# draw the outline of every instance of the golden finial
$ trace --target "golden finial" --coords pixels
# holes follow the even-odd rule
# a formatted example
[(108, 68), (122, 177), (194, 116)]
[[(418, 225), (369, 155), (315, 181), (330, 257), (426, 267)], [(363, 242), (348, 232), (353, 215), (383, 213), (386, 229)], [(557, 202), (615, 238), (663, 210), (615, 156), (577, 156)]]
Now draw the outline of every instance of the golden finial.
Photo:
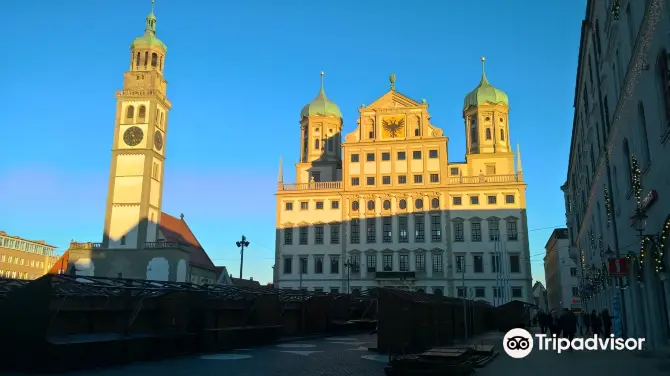
[(394, 73), (391, 73), (390, 77), (389, 78), (390, 82), (390, 86), (391, 90), (395, 90), (395, 87), (396, 77)]

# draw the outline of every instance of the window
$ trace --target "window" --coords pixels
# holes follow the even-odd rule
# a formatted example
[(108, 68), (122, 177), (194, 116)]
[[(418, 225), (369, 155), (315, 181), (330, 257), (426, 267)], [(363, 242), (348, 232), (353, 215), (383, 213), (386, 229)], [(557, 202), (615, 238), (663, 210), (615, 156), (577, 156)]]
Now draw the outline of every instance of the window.
[(393, 271), (393, 255), (391, 254), (384, 254), (383, 257), (383, 271)]
[(487, 196), (488, 205), (489, 204), (496, 204), (497, 202), (497, 196)]
[(406, 200), (402, 199), (399, 202), (399, 207), (401, 210), (405, 210), (407, 206)]
[(522, 288), (520, 287), (512, 287), (511, 291), (512, 295), (512, 298), (521, 298), (522, 296)]
[(510, 255), (510, 272), (513, 273), (519, 273), (521, 272), (520, 267), (520, 256), (518, 255)]
[(422, 154), (421, 151), (413, 151), (412, 154), (414, 160), (422, 159), (421, 158)]
[(453, 225), (454, 238), (454, 242), (463, 242), (464, 240), (464, 223), (462, 222), (454, 222)]
[(499, 239), (499, 223), (498, 219), (491, 219), (488, 221), (489, 233), (489, 237), (490, 241), (498, 241)]
[(438, 253), (434, 253), (432, 254), (433, 272), (442, 272), (443, 270), (443, 255)]
[(333, 244), (340, 244), (340, 225), (338, 224), (332, 224), (330, 228), (330, 243)]
[(339, 288), (333, 287), (334, 288), (330, 288), (330, 293), (334, 294), (338, 294), (339, 292)]
[(392, 241), (392, 218), (390, 217), (385, 217), (382, 219), (383, 223), (383, 243), (391, 243)]
[(517, 224), (516, 220), (511, 220), (507, 222), (507, 239), (510, 241), (515, 241), (518, 239), (518, 235)]
[(292, 245), (293, 243), (293, 228), (286, 228), (288, 229), (284, 229), (284, 244), (287, 245)]
[(300, 205), (301, 210), (308, 210), (309, 207), (308, 202), (301, 202)]
[(430, 182), (433, 183), (438, 183), (439, 181), (439, 174), (430, 174)]
[(389, 161), (390, 159), (390, 153), (388, 152), (383, 152), (382, 151), (381, 156), (382, 161)]
[(299, 230), (299, 244), (302, 245), (307, 245), (308, 243), (308, 228), (306, 227), (300, 227)]
[(422, 209), (423, 207), (423, 199), (419, 198), (415, 200), (415, 209)]
[(315, 182), (319, 182), (321, 181), (320, 176), (321, 176), (321, 172), (317, 171), (311, 173), (313, 181)]
[(376, 241), (376, 219), (374, 218), (367, 218), (366, 221), (366, 229), (367, 233), (366, 240), (367, 238), (367, 243), (375, 243)]
[(483, 287), (476, 287), (475, 290), (475, 297), (478, 298), (485, 298), (485, 288)]
[(331, 274), (338, 274), (339, 272), (339, 257), (335, 256), (330, 256), (330, 270)]
[(441, 219), (440, 215), (431, 215), (430, 219), (431, 223), (431, 241), (434, 242), (439, 242), (442, 240), (441, 233)]
[(302, 257), (299, 259), (300, 265), (300, 273), (303, 274), (307, 274), (308, 272), (308, 260), (306, 257)]
[(391, 184), (391, 177), (389, 176), (383, 176), (382, 179), (382, 183), (383, 185), (387, 185)]
[(459, 174), (459, 168), (456, 167), (452, 167), (450, 170), (450, 175), (454, 176), (458, 176)]
[(351, 220), (351, 244), (359, 244), (360, 240), (360, 228), (359, 219), (355, 218)]
[(397, 160), (406, 160), (406, 152), (397, 152)]
[(324, 227), (322, 226), (315, 226), (315, 244), (324, 244)]
[(417, 184), (421, 184), (422, 182), (422, 180), (423, 176), (421, 175), (415, 175), (413, 176), (414, 180), (414, 183)]
[(129, 120), (133, 120), (134, 116), (134, 107), (132, 106), (128, 106), (126, 112), (126, 118)]
[(366, 161), (371, 162), (375, 161), (375, 154), (373, 153), (367, 153), (366, 156)]
[(470, 204), (473, 205), (478, 205), (479, 203), (479, 197), (477, 196), (471, 196), (470, 199)]
[(415, 242), (420, 243), (424, 242), (425, 240), (425, 229), (424, 227), (425, 223), (425, 219), (424, 215), (418, 215), (414, 217), (415, 225)]
[(359, 154), (351, 154), (351, 158), (350, 161), (354, 163), (359, 162)]
[(367, 203), (367, 209), (371, 211), (375, 209), (375, 201), (373, 200), (369, 200)]
[(314, 258), (315, 262), (314, 267), (314, 273), (317, 274), (322, 274), (323, 272), (323, 260), (324, 262), (323, 256), (315, 256)]
[(398, 222), (399, 230), (398, 228), (399, 238), (399, 243), (407, 243), (408, 241), (408, 218), (405, 216), (399, 216), (398, 218)]
[(453, 205), (458, 206), (462, 205), (462, 198), (460, 197), (453, 197), (452, 200)]
[(460, 256), (456, 256), (456, 271), (460, 273), (461, 273), (465, 272), (465, 256), (459, 255)]
[(316, 205), (316, 209), (319, 210), (323, 210), (324, 206), (324, 205), (323, 201), (318, 201), (314, 204)]
[(575, 277), (577, 276), (577, 268), (575, 267), (571, 267), (570, 270), (570, 276)]
[(481, 227), (481, 223), (477, 222), (472, 222), (471, 225), (471, 241), (475, 242), (479, 242), (482, 241)]
[(513, 195), (505, 195), (505, 200), (506, 204), (514, 204), (515, 202), (515, 196)]
[(375, 178), (373, 177), (367, 177), (366, 180), (366, 184), (370, 186), (370, 185), (374, 185), (375, 183)]
[(404, 254), (400, 254), (402, 255), (399, 255), (399, 270), (402, 271), (409, 271), (409, 255)]
[(407, 180), (405, 175), (399, 175), (398, 178), (398, 184), (406, 184)]
[(323, 292), (323, 288), (319, 287), (314, 287), (313, 290), (315, 292)]
[(432, 159), (438, 158), (438, 150), (429, 150), (429, 158)]
[(293, 209), (293, 203), (289, 202), (285, 203), (285, 210), (288, 211), (292, 211)]
[(349, 260), (350, 264), (351, 272), (354, 273), (359, 273), (360, 271), (360, 256), (356, 254), (352, 255), (351, 255)]
[(438, 296), (443, 296), (443, 290), (440, 288), (433, 288), (433, 295)]
[(138, 114), (139, 122), (142, 123), (145, 121), (146, 115), (146, 107), (144, 106), (140, 106), (139, 109)]
[(457, 287), (457, 297), (460, 298), (465, 298), (465, 288), (463, 287)]
[(483, 256), (479, 255), (475, 255), (474, 257), (473, 255), (473, 264), (474, 272), (477, 273), (484, 273)]
[(416, 271), (425, 271), (425, 254), (423, 253), (416, 253), (415, 256), (415, 265)]
[(359, 209), (359, 202), (357, 201), (353, 201), (352, 204), (352, 211), (358, 211)]
[(385, 200), (383, 203), (383, 209), (386, 210), (390, 210), (391, 208), (391, 201), (389, 200)]
[(292, 258), (290, 257), (286, 257), (285, 259), (284, 257), (283, 273), (286, 274), (291, 274), (292, 272)]
[(491, 271), (494, 273), (500, 273), (500, 258), (497, 256), (499, 255), (491, 255)]
[(500, 129), (500, 140), (503, 141), (505, 140), (505, 136), (504, 129)]
[(367, 272), (375, 272), (376, 270), (377, 260), (377, 256), (375, 255), (366, 255), (367, 259), (366, 263), (367, 267)]
[(331, 201), (331, 209), (339, 209), (339, 201)]
[(358, 186), (360, 185), (360, 181), (358, 177), (352, 177), (351, 180), (351, 185), (354, 186)]

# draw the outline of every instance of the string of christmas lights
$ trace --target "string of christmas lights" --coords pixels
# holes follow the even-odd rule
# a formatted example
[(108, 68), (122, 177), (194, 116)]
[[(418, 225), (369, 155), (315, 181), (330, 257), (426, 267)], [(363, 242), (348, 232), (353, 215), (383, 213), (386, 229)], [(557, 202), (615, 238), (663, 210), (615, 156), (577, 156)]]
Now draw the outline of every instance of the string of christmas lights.
[(611, 222), (612, 212), (612, 210), (611, 203), (608, 189), (605, 185), (604, 188), (604, 194), (606, 213), (607, 218), (607, 222), (608, 228)]
[(637, 280), (641, 282), (643, 280), (640, 260), (638, 258), (636, 254), (632, 253), (628, 253), (627, 256), (628, 262), (636, 273)]
[(620, 10), (620, 1), (618, 0), (614, 0), (612, 6), (611, 10), (614, 20), (619, 20)]
[(631, 166), (632, 186), (633, 192), (637, 202), (637, 206), (640, 207), (642, 196), (641, 172), (639, 167), (638, 162), (633, 154), (631, 157)]
[(655, 263), (657, 273), (665, 273), (666, 267), (664, 257), (664, 252), (666, 244), (666, 240), (670, 229), (670, 217), (669, 215), (665, 222), (661, 233), (659, 237), (659, 242), (658, 251), (656, 252)]
[[(632, 103), (637, 106), (636, 101), (632, 101), (635, 90), (640, 77), (646, 68), (649, 58), (651, 43), (656, 32), (656, 28), (663, 15), (663, 9), (665, 0), (649, 0), (650, 3), (641, 23), (640, 30), (631, 58), (631, 64), (625, 77), (626, 82), (613, 115), (609, 140), (606, 146), (606, 158), (600, 158), (588, 197), (587, 206), (584, 214), (584, 218), (589, 218), (596, 194), (596, 188), (597, 184), (603, 176), (606, 168), (607, 162), (614, 154), (619, 129), (628, 124), (620, 124), (623, 114), (628, 112), (628, 106)], [(577, 241), (578, 246), (587, 225), (587, 221), (584, 221), (578, 232)], [(617, 4), (620, 2), (615, 0)]]

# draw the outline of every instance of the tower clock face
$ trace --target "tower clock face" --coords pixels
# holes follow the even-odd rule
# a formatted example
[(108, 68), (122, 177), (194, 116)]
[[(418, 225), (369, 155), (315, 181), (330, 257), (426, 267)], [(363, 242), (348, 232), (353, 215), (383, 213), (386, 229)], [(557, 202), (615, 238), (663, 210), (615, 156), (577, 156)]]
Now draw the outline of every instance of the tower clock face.
[(129, 146), (137, 146), (142, 140), (144, 136), (142, 129), (136, 126), (132, 126), (125, 131), (123, 137), (124, 142)]
[(158, 151), (162, 150), (163, 146), (163, 137), (160, 131), (156, 131), (154, 135), (154, 145), (157, 151), (158, 149)]

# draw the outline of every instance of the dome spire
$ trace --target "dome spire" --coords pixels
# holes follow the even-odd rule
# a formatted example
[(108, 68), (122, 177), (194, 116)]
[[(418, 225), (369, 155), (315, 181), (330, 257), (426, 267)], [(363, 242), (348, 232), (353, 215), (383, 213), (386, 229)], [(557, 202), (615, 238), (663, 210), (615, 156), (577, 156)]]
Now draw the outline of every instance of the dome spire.
[(324, 98), (326, 98), (324, 87), (324, 77), (325, 73), (322, 71), (321, 70), (320, 75), (321, 79), (319, 96), (321, 96)]
[(322, 70), (320, 73), (321, 78), (320, 89), (318, 94), (314, 100), (309, 104), (305, 106), (301, 112), (301, 118), (304, 117), (314, 115), (334, 115), (340, 118), (342, 117), (341, 113), (337, 105), (328, 99), (325, 93), (324, 84), (324, 78), (325, 74)]
[(145, 33), (150, 34), (148, 33), (155, 34), (156, 18), (154, 14), (154, 12), (155, 0), (151, 0), (151, 11), (147, 17), (146, 16), (146, 20)]
[(481, 57), (482, 73), (481, 81), (480, 82), (480, 86), (483, 85), (490, 85), (490, 84), (487, 79), (485, 71), (485, 63), (486, 59), (485, 57)]

